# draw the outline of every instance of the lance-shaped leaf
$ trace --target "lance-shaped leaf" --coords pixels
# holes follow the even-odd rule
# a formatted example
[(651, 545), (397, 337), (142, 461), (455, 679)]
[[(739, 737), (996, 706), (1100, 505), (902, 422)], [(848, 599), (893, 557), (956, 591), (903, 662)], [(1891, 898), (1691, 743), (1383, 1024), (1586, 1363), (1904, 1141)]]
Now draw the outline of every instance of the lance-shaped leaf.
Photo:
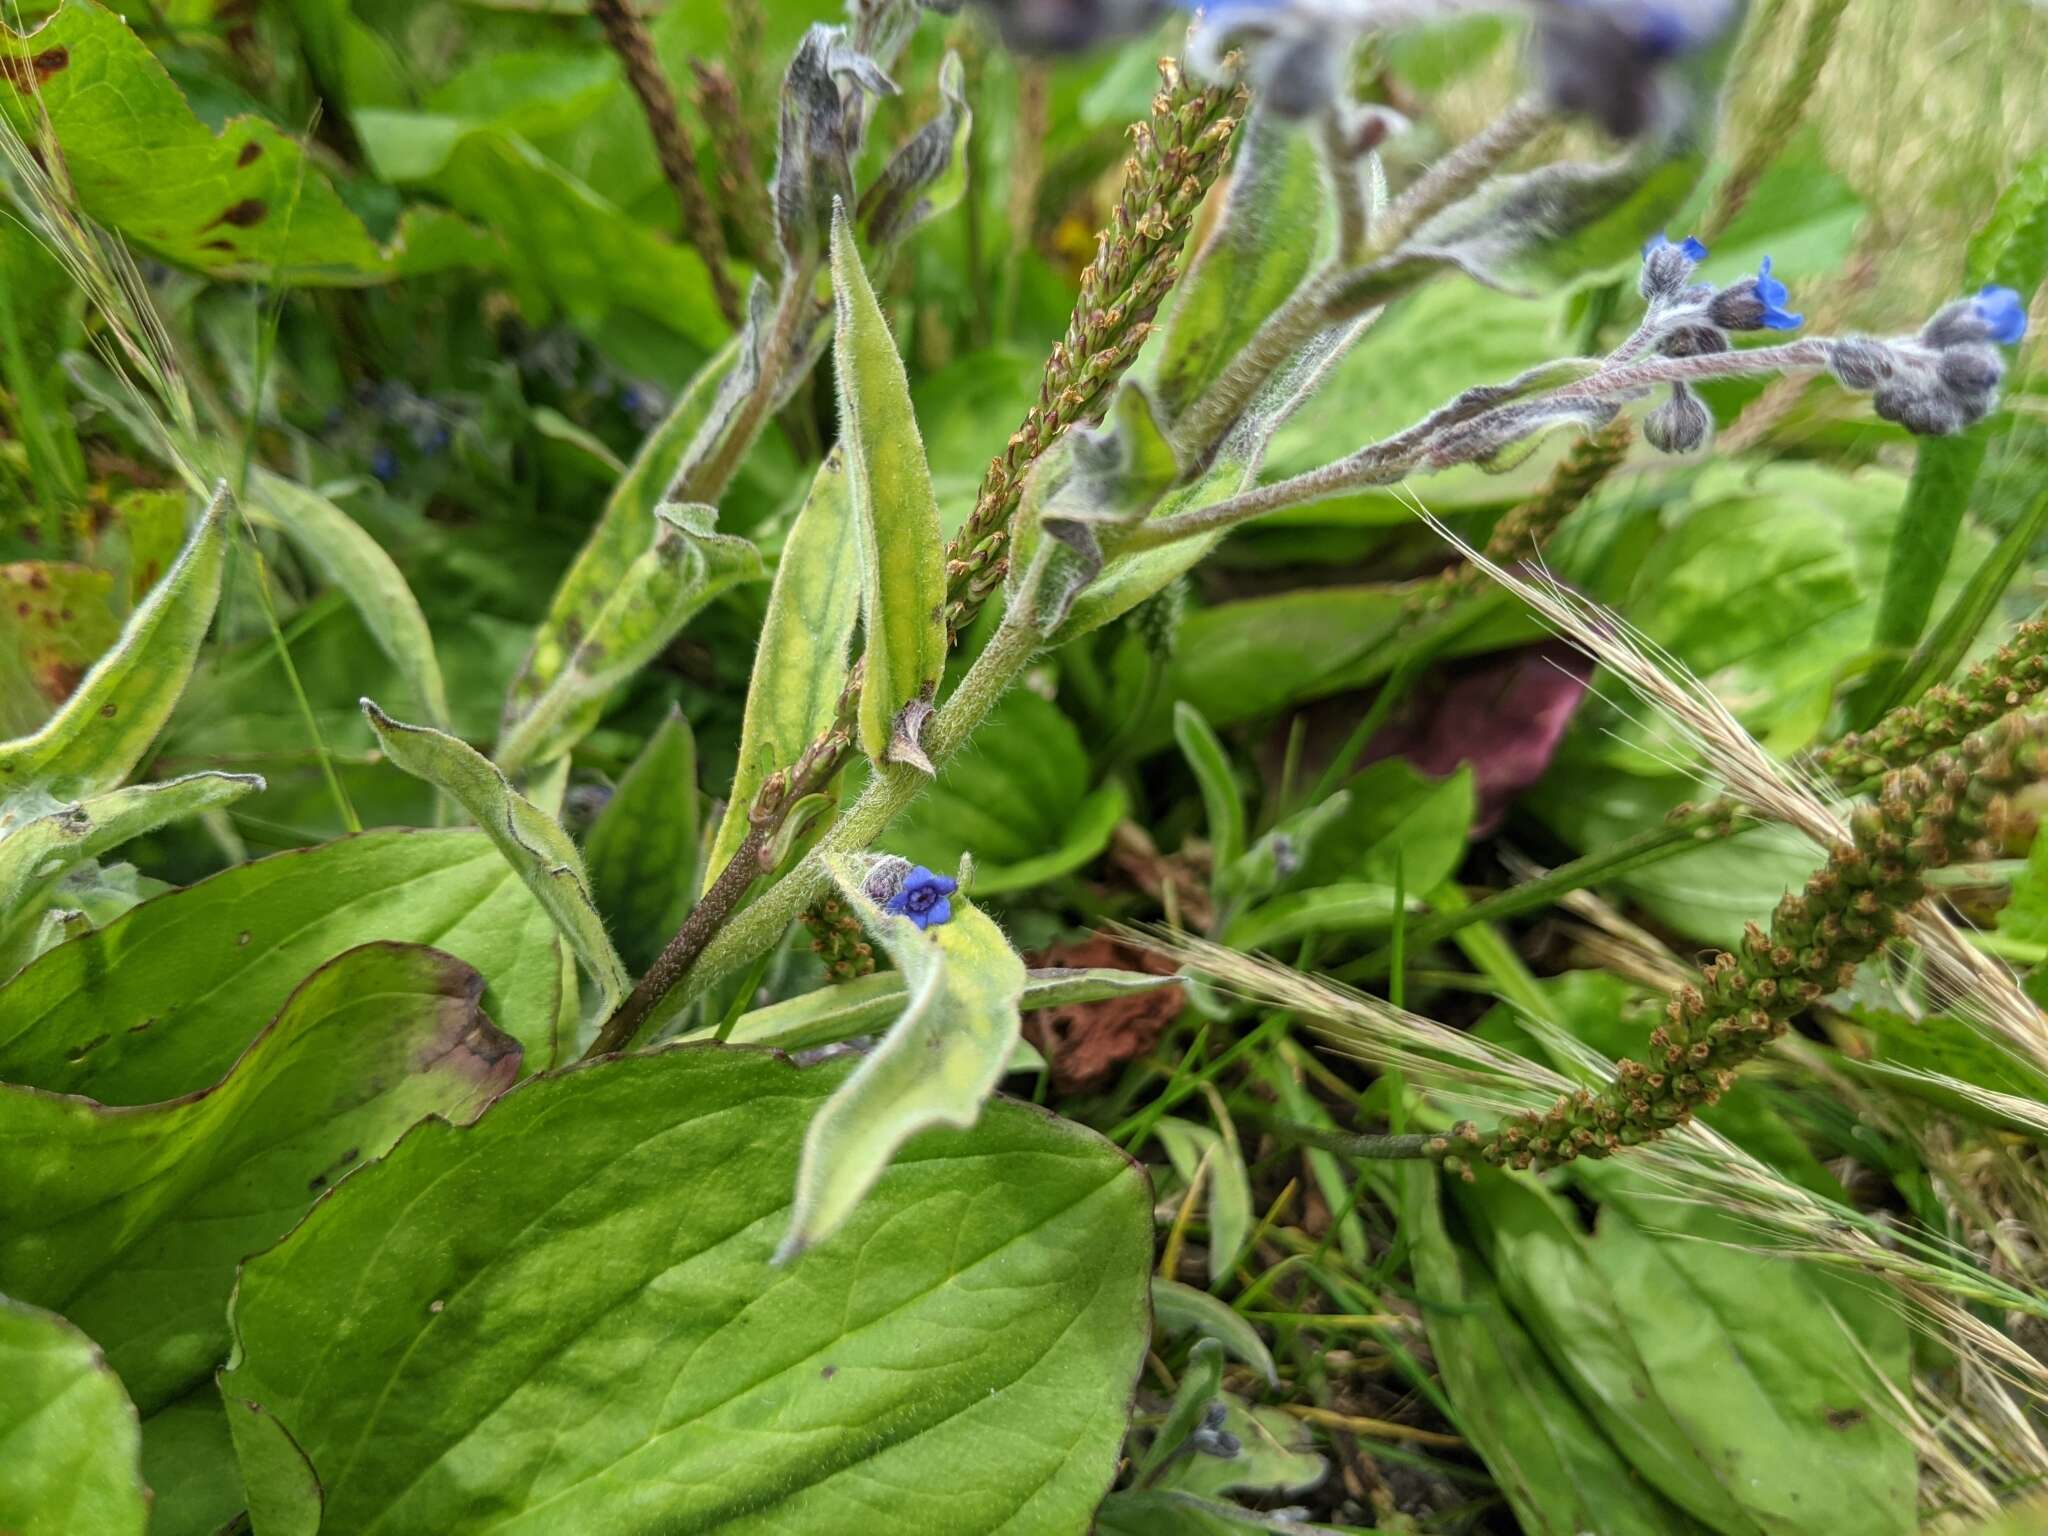
[(238, 1260), (289, 1231), (315, 1197), (425, 1116), (471, 1117), (514, 1080), (519, 1049), (479, 1011), (480, 977), (452, 957), (420, 946), (373, 944), (351, 951), (310, 976), (219, 1085), (163, 1104), (120, 1109), (26, 1085), (0, 1086), (0, 1148), (10, 1175), (0, 1193), (0, 1291), (62, 1311), (94, 1336), (145, 1412), (176, 1397), (212, 1372), (227, 1350), (225, 1306)]
[(906, 991), (903, 1009), (884, 1037), (813, 1119), (806, 1132), (793, 1209), (777, 1258), (788, 1259), (823, 1241), (844, 1224), (908, 1138), (933, 1126), (972, 1127), (1001, 1076), (1020, 1035), (1020, 1001), (1026, 969), (994, 922), (956, 894), (950, 920), (921, 931), (909, 916), (887, 913), (866, 893), (863, 867), (837, 860), (831, 870), (841, 892), (902, 972)]
[(417, 600), (394, 560), (363, 528), (327, 498), (298, 483), (257, 466), (251, 466), (246, 502), (253, 518), (279, 529), (303, 550), (323, 576), (346, 595), (373, 639), (412, 688), (432, 724), (445, 727), (449, 721), (448, 698), (429, 626)]
[(1241, 134), (1222, 217), (1178, 290), (1153, 376), (1155, 394), (1168, 421), (1174, 420), (1229, 366), (1264, 322), (1292, 294), (1307, 275), (1318, 248), (1328, 196), (1313, 135), (1261, 108), (1252, 113)]
[(216, 134), (194, 114), (178, 84), (120, 16), (91, 0), (67, 0), (26, 37), (0, 30), (0, 68), (10, 88), (0, 93), (0, 113), (31, 143), (42, 139), (46, 119), (83, 211), (152, 255), (214, 276), (299, 284), (365, 284), (413, 273), (499, 260), (496, 240), (439, 209), (416, 208), (402, 220), (392, 244), (381, 246), (295, 139), (260, 117), (234, 116)]
[(758, 551), (745, 539), (716, 534), (716, 509), (699, 505), (665, 505), (656, 510), (653, 544), (625, 573), (551, 685), (505, 731), (497, 757), (506, 772), (545, 764), (565, 754), (594, 725), (608, 695), (661, 652), (697, 612), (730, 587), (765, 575)]
[(500, 769), (459, 739), (433, 729), (394, 721), (367, 698), (361, 706), (392, 764), (448, 792), (476, 820), (553, 919), (564, 938), (598, 986), (607, 1009), (624, 994), (628, 979), (596, 908), (579, 852), (558, 822), (513, 790)]
[(1207, 1213), (1210, 1228), (1209, 1269), (1213, 1283), (1228, 1277), (1238, 1253), (1250, 1236), (1254, 1218), (1250, 1182), (1244, 1156), (1233, 1125), (1226, 1116), (1219, 1116), (1220, 1128), (1171, 1116), (1162, 1117), (1155, 1128), (1177, 1174), (1191, 1188), (1198, 1175), (1205, 1180)]
[(264, 787), (264, 780), (254, 775), (205, 772), (162, 783), (132, 786), (34, 813), (30, 808), (38, 797), (24, 796), (0, 808), (0, 921), (23, 909), (34, 896), (67, 869), (177, 819), (222, 806)]
[(119, 640), (79, 683), (60, 710), (31, 736), (0, 745), (0, 799), (34, 788), (58, 798), (82, 798), (118, 786), (139, 764), (174, 707), (190, 675), (220, 594), (226, 544), (226, 494), (223, 488), (193, 531), (178, 559), (130, 617)]
[[(1082, 1531), (1113, 1473), (1144, 1340), (1151, 1223), (1141, 1176), (1113, 1146), (1028, 1106), (994, 1103), (975, 1130), (922, 1137), (889, 1171), (838, 1242), (785, 1269), (771, 1266), (804, 1125), (849, 1074), (845, 1061), (800, 1070), (766, 1052), (686, 1045), (532, 1079), (467, 1129), (429, 1122), (319, 1205), (289, 1238), (245, 1264), (232, 1310), (238, 1356), (221, 1380), (239, 1440), (252, 1409), (285, 1434), (241, 1444), (259, 1531), (382, 1532), (462, 1529), (826, 1532), (891, 1509), (931, 1536)], [(257, 1504), (258, 1470), (289, 1472), (301, 1452), (324, 1492)]]
[[(877, 1031), (902, 1014), (906, 1005), (906, 981), (902, 971), (885, 971), (823, 988), (740, 1015), (728, 1037), (733, 1043), (764, 1045), (791, 1052), (809, 1049)], [(1019, 1005), (1021, 1012), (1093, 1002), (1151, 991), (1175, 983), (1174, 977), (1104, 968), (1045, 968), (1028, 970)]]
[(872, 761), (918, 761), (923, 757), (916, 727), (898, 728), (905, 708), (935, 692), (945, 661), (945, 571), (937, 504), (901, 358), (860, 261), (852, 231), (842, 208), (834, 218), (831, 247), (837, 318), (835, 360), (849, 492), (859, 533), (863, 569), (862, 608), (865, 632), (865, 682), (860, 703), (860, 740)]
[(1166, 1336), (1192, 1331), (1218, 1342), (1230, 1355), (1257, 1369), (1270, 1386), (1279, 1387), (1279, 1378), (1273, 1357), (1254, 1325), (1236, 1310), (1207, 1291), (1164, 1278), (1154, 1278), (1151, 1291), (1156, 1328)]
[(774, 772), (793, 765), (809, 743), (831, 724), (848, 673), (847, 651), (860, 611), (860, 546), (843, 450), (834, 448), (820, 466), (781, 551), (751, 675), (734, 778), (725, 813), (705, 869), (706, 884), (716, 879), (747, 833), (749, 810), (762, 784)]
[(586, 634), (632, 564), (645, 552), (656, 532), (655, 511), (681, 470), (703, 453), (707, 423), (713, 421), (729, 379), (746, 382), (755, 363), (746, 335), (734, 337), (708, 360), (678, 396), (666, 417), (647, 437), (613, 491), (581, 551), (561, 580), (506, 702), (507, 723), (526, 712), (566, 666), (579, 637)]
[(483, 1008), (522, 1046), (529, 1071), (554, 1064), (563, 1013), (575, 1020), (575, 988), (562, 980), (562, 952), (549, 917), (487, 838), (473, 829), (374, 832), (241, 864), (193, 885), (161, 894), (43, 956), (0, 987), (0, 1078), (115, 1105), (145, 1105), (197, 1092), (219, 1081), (310, 972), (351, 948), (377, 939), (430, 944), (475, 968), (487, 980)]
[(624, 775), (585, 840), (585, 855), (594, 897), (632, 973), (643, 971), (684, 918), (694, 893), (699, 851), (699, 814), (695, 742), (686, 718), (673, 708)]
[(943, 109), (897, 151), (864, 197), (862, 209), (869, 247), (879, 249), (901, 241), (924, 223), (954, 207), (966, 190), (968, 141), (973, 117), (963, 92), (964, 71), (958, 54), (949, 51), (940, 65), (937, 80)]
[(149, 1520), (149, 1502), (139, 1468), (140, 1439), (135, 1408), (95, 1342), (64, 1318), (0, 1295), (0, 1435), (0, 1528), (16, 1536), (141, 1536)]

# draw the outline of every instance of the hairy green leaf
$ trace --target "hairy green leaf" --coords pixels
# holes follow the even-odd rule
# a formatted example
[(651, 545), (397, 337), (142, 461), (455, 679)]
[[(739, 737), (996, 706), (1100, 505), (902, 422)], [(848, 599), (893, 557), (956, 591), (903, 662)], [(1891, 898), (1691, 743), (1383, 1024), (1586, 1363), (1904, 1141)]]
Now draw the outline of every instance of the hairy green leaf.
[(0, 1144), (11, 1175), (0, 1195), (0, 1290), (62, 1311), (92, 1333), (145, 1411), (188, 1391), (218, 1364), (228, 1344), (224, 1307), (240, 1257), (284, 1235), (318, 1194), (425, 1116), (471, 1117), (515, 1079), (519, 1050), (478, 1009), (482, 979), (450, 956), (420, 946), (376, 944), (349, 951), (308, 978), (234, 1068), (216, 1086), (157, 1105), (117, 1109), (29, 1084), (0, 1086)]
[(803, 1127), (850, 1074), (843, 1061), (800, 1070), (765, 1052), (686, 1045), (587, 1066), (523, 1085), (466, 1130), (430, 1122), (320, 1205), (288, 1239), (245, 1264), (233, 1311), (238, 1363), (222, 1379), (238, 1428), (251, 1403), (297, 1441), (325, 1491), (324, 1513), (308, 1493), (271, 1507), (279, 1528), (342, 1536), (373, 1530), (641, 1528), (756, 1533), (830, 1529), (852, 1512), (965, 1536), (1006, 1528), (1080, 1531), (1112, 1475), (1144, 1338), (1150, 1222), (1141, 1178), (1106, 1142), (1021, 1105), (994, 1103), (974, 1131), (933, 1133), (907, 1148), (836, 1241), (789, 1268), (772, 1267)]
[(432, 208), (415, 209), (400, 223), (395, 240), (381, 247), (293, 138), (262, 118), (231, 118), (217, 135), (196, 117), (176, 83), (121, 17), (91, 0), (65, 0), (45, 22), (23, 38), (0, 30), (0, 56), (15, 87), (0, 93), (0, 114), (30, 142), (41, 139), (44, 113), (60, 147), (67, 180), (87, 213), (151, 254), (213, 276), (298, 284), (362, 284), (454, 266), (496, 262), (496, 242), (453, 216)]
[(694, 891), (699, 848), (699, 816), (695, 742), (686, 718), (672, 708), (627, 771), (586, 838), (584, 850), (593, 896), (632, 974), (642, 972), (686, 916)]
[(64, 1318), (0, 1295), (0, 1380), (7, 1382), (0, 1403), (0, 1528), (17, 1536), (140, 1536), (148, 1522), (150, 1502), (139, 1471), (139, 1435), (135, 1408), (95, 1342)]
[(844, 451), (836, 446), (823, 460), (781, 551), (750, 678), (736, 769), (725, 812), (705, 868), (706, 885), (715, 880), (745, 837), (755, 795), (771, 774), (793, 765), (806, 747), (832, 723), (848, 671), (848, 647), (861, 610), (860, 533), (854, 514)]
[(198, 884), (158, 896), (39, 958), (0, 989), (0, 1078), (116, 1105), (147, 1105), (203, 1090), (223, 1077), (308, 973), (347, 950), (376, 939), (432, 945), (475, 968), (486, 980), (482, 1006), (521, 1045), (529, 1071), (554, 1064), (564, 1013), (575, 1019), (573, 987), (564, 998), (560, 945), (549, 917), (484, 835), (473, 830), (379, 831), (235, 866)]
[(448, 792), (479, 824), (554, 921), (561, 934), (600, 989), (603, 1006), (608, 1010), (623, 996), (629, 980), (594, 904), (580, 854), (558, 822), (515, 791), (498, 768), (461, 740), (430, 728), (399, 723), (365, 698), (361, 707), (393, 765)]
[(945, 576), (938, 510), (901, 358), (860, 260), (855, 239), (842, 209), (833, 221), (831, 261), (837, 308), (835, 356), (849, 494), (859, 535), (863, 575), (862, 610), (865, 632), (865, 678), (859, 716), (862, 746), (873, 762), (922, 760), (919, 732), (910, 728), (899, 743), (899, 717), (906, 706), (935, 692), (946, 656)]
[(55, 715), (30, 736), (0, 745), (0, 800), (32, 788), (60, 798), (81, 798), (118, 786), (142, 760), (177, 701), (191, 673), (219, 597), (226, 545), (226, 500), (224, 491), (202, 517), (176, 562), (131, 615), (117, 644), (92, 667)]
[(507, 721), (496, 758), (507, 773), (546, 764), (568, 752), (595, 723), (607, 696), (658, 655), (705, 605), (733, 586), (765, 575), (758, 551), (747, 540), (716, 534), (716, 510), (707, 506), (669, 504), (656, 508), (652, 545), (627, 569), (574, 648), (561, 672), (524, 712)]
[(936, 1126), (972, 1127), (1002, 1074), (1019, 1037), (1025, 968), (995, 924), (958, 894), (952, 898), (952, 920), (921, 931), (908, 916), (887, 913), (866, 894), (862, 869), (841, 861), (831, 870), (843, 896), (904, 975), (905, 1005), (880, 1042), (819, 1112), (806, 1131), (789, 1228), (777, 1255), (784, 1260), (822, 1243), (843, 1225), (907, 1139)]

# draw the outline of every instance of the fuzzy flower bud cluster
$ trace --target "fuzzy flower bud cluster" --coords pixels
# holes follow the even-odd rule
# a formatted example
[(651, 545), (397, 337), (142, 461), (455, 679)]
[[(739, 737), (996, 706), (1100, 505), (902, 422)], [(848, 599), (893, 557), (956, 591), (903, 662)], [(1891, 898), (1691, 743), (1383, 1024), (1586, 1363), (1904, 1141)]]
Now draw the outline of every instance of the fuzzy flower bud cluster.
[[(1708, 248), (1693, 235), (1675, 243), (1661, 234), (1645, 245), (1638, 287), (1651, 309), (1643, 327), (1657, 356), (1676, 358), (1704, 356), (1729, 351), (1733, 332), (1797, 329), (1804, 317), (1785, 308), (1791, 297), (1785, 283), (1773, 274), (1771, 258), (1764, 257), (1757, 273), (1723, 287), (1692, 281), (1697, 266), (1709, 256)], [(1710, 411), (1688, 383), (1672, 383), (1668, 399), (1647, 414), (1642, 427), (1647, 442), (1664, 453), (1690, 453), (1704, 445), (1714, 428)]]
[(2023, 301), (2015, 290), (1990, 284), (1973, 297), (1950, 304), (1934, 316), (1916, 337), (1897, 341), (1854, 336), (1833, 344), (1829, 369), (1845, 387), (1872, 393), (1876, 414), (1919, 435), (1944, 435), (1960, 431), (1983, 419), (1995, 407), (2006, 366), (1998, 348), (2017, 344), (2025, 335), (2027, 319)]

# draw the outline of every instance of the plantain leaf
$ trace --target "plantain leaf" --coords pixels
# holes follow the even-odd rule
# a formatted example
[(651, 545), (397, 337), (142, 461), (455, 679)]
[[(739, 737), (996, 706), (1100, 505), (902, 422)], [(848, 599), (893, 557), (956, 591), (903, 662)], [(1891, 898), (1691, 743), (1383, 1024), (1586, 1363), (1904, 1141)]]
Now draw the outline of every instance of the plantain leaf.
[(499, 769), (462, 741), (434, 729), (395, 722), (367, 698), (360, 703), (387, 757), (395, 766), (448, 792), (476, 820), (538, 900), (600, 990), (602, 1004), (607, 1010), (623, 996), (629, 980), (595, 906), (579, 852), (557, 822), (512, 789)]
[(1019, 1037), (1025, 968), (993, 921), (956, 894), (950, 920), (921, 931), (909, 916), (887, 913), (865, 892), (864, 869), (844, 860), (832, 863), (832, 874), (844, 897), (904, 975), (905, 1005), (885, 1036), (812, 1120), (806, 1132), (788, 1230), (776, 1255), (783, 1262), (830, 1238), (848, 1219), (907, 1138), (934, 1126), (972, 1127), (1004, 1071)]
[(834, 448), (821, 464), (780, 554), (751, 674), (734, 779), (724, 815), (706, 865), (705, 884), (715, 881), (747, 833), (749, 811), (761, 786), (772, 773), (794, 764), (804, 749), (832, 723), (848, 671), (847, 651), (860, 611), (860, 546), (843, 449)]
[(648, 435), (613, 490), (591, 534), (557, 588), (506, 701), (506, 721), (522, 716), (565, 669), (580, 637), (588, 633), (599, 614), (658, 532), (655, 511), (683, 465), (691, 459), (729, 377), (745, 363), (742, 338), (735, 337), (718, 350), (688, 383), (662, 422)]
[[(681, 1045), (530, 1080), (467, 1129), (429, 1122), (322, 1202), (289, 1238), (245, 1264), (233, 1308), (237, 1362), (222, 1378), (239, 1436), (252, 1409), (279, 1432), (242, 1455), (259, 1531), (587, 1530), (825, 1532), (877, 1518), (935, 1536), (1082, 1531), (1113, 1474), (1143, 1347), (1151, 1227), (1142, 1177), (1104, 1140), (1023, 1105), (993, 1103), (974, 1130), (926, 1135), (889, 1170), (838, 1240), (790, 1269), (770, 1265), (806, 1123), (850, 1076), (845, 1061), (798, 1070), (767, 1052)], [(303, 1454), (296, 1497), (258, 1502), (256, 1475), (288, 1474)]]
[(29, 1084), (0, 1086), (0, 1146), (11, 1174), (0, 1194), (0, 1289), (63, 1312), (92, 1333), (144, 1411), (171, 1401), (210, 1375), (228, 1346), (225, 1307), (238, 1259), (289, 1231), (317, 1195), (426, 1115), (470, 1118), (515, 1079), (519, 1049), (480, 1013), (481, 978), (452, 957), (420, 946), (373, 944), (350, 951), (307, 978), (266, 1030), (218, 1085), (161, 1104), (117, 1109)]
[(140, 1536), (149, 1522), (149, 1499), (140, 1474), (140, 1442), (135, 1408), (95, 1342), (62, 1317), (0, 1295), (0, 1379), (8, 1383), (0, 1401), (0, 1527), (15, 1536)]
[[(885, 971), (823, 988), (742, 1014), (727, 1039), (796, 1052), (874, 1032), (903, 1012), (907, 987), (902, 971)], [(1020, 1011), (1065, 1006), (1152, 991), (1175, 982), (1175, 978), (1115, 969), (1029, 969), (1019, 1001)]]
[(1154, 373), (1154, 392), (1167, 421), (1176, 420), (1224, 370), (1308, 274), (1321, 239), (1328, 196), (1313, 136), (1298, 125), (1259, 108), (1246, 121), (1235, 153), (1228, 197), (1218, 224), (1178, 288)]
[(72, 187), (84, 211), (144, 251), (211, 276), (293, 284), (363, 284), (454, 266), (497, 263), (498, 242), (442, 210), (416, 207), (400, 221), (394, 241), (382, 247), (291, 136), (259, 117), (232, 117), (217, 136), (194, 114), (177, 84), (121, 17), (91, 0), (65, 0), (25, 38), (0, 29), (0, 60), (13, 87), (0, 94), (0, 116), (31, 143), (42, 139), (46, 118)]
[(507, 773), (547, 764), (567, 753), (594, 724), (608, 695), (656, 657), (706, 604), (733, 586), (764, 575), (758, 551), (746, 540), (715, 533), (716, 509), (704, 506), (664, 505), (655, 511), (655, 535), (649, 549), (629, 567), (572, 652), (563, 670), (524, 712), (507, 723), (496, 758)]
[(584, 841), (592, 894), (619, 946), (624, 963), (634, 975), (644, 970), (682, 921), (693, 897), (698, 859), (699, 821), (695, 741), (681, 711), (672, 709), (625, 774)]
[(321, 574), (348, 597), (373, 639), (409, 684), (431, 723), (445, 729), (449, 720), (448, 699), (431, 632), (417, 600), (393, 559), (363, 528), (327, 498), (294, 481), (257, 466), (251, 466), (247, 494), (250, 512), (257, 520), (279, 528), (308, 555)]
[(142, 1422), (141, 1469), (151, 1493), (149, 1536), (216, 1536), (246, 1509), (246, 1502), (224, 1406), (215, 1384), (210, 1378), (182, 1397), (156, 1410)]
[(262, 778), (252, 775), (204, 772), (161, 783), (132, 786), (54, 807), (39, 814), (27, 809), (33, 797), (21, 797), (0, 810), (0, 923), (26, 909), (30, 901), (65, 870), (173, 821), (225, 805), (265, 786)]
[(223, 1077), (309, 972), (356, 946), (376, 939), (430, 944), (475, 968), (487, 981), (483, 1007), (521, 1045), (529, 1071), (554, 1064), (563, 1013), (575, 1020), (574, 988), (562, 986), (561, 947), (547, 915), (482, 832), (454, 830), (374, 832), (239, 865), (192, 886), (159, 895), (37, 959), (0, 989), (0, 1078), (116, 1105), (144, 1105), (201, 1091)]
[(81, 799), (118, 786), (139, 764), (181, 695), (211, 621), (220, 592), (226, 543), (226, 494), (224, 488), (202, 517), (176, 562), (131, 615), (117, 644), (94, 665), (53, 717), (30, 736), (0, 745), (0, 801), (31, 788), (61, 799)]
[(848, 488), (859, 537), (863, 573), (862, 610), (865, 632), (865, 676), (859, 719), (862, 745), (872, 762), (922, 760), (919, 732), (907, 726), (899, 742), (899, 719), (906, 707), (935, 693), (946, 658), (945, 575), (937, 504), (901, 358), (861, 263), (853, 233), (842, 208), (834, 215), (831, 262), (837, 310), (835, 357)]

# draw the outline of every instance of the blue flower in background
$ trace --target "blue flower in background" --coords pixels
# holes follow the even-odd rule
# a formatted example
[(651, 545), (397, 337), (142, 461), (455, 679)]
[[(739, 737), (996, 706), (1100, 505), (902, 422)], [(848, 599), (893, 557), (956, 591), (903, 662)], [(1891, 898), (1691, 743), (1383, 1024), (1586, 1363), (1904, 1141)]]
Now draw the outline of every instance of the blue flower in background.
[(1973, 314), (1987, 329), (1991, 340), (2003, 345), (2015, 345), (2024, 337), (2027, 327), (2027, 310), (2019, 294), (2011, 288), (1987, 284), (1970, 303)]
[(1782, 307), (1789, 298), (1789, 291), (1784, 283), (1773, 276), (1771, 259), (1767, 255), (1762, 261), (1755, 283), (1756, 298), (1765, 306), (1761, 324), (1764, 328), (1779, 330), (1797, 329), (1803, 322), (1803, 315), (1790, 313)]
[(1646, 242), (1643, 248), (1643, 256), (1647, 260), (1658, 251), (1675, 248), (1689, 261), (1696, 264), (1707, 259), (1710, 250), (1695, 236), (1688, 235), (1683, 241), (1673, 243), (1664, 233), (1660, 233)]
[(389, 446), (380, 443), (372, 450), (369, 467), (372, 475), (382, 483), (388, 485), (395, 479), (399, 471), (399, 462), (395, 453)]
[(884, 905), (884, 911), (906, 916), (921, 930), (949, 922), (952, 915), (950, 898), (958, 889), (957, 882), (921, 866), (914, 866), (904, 878), (902, 886)]

